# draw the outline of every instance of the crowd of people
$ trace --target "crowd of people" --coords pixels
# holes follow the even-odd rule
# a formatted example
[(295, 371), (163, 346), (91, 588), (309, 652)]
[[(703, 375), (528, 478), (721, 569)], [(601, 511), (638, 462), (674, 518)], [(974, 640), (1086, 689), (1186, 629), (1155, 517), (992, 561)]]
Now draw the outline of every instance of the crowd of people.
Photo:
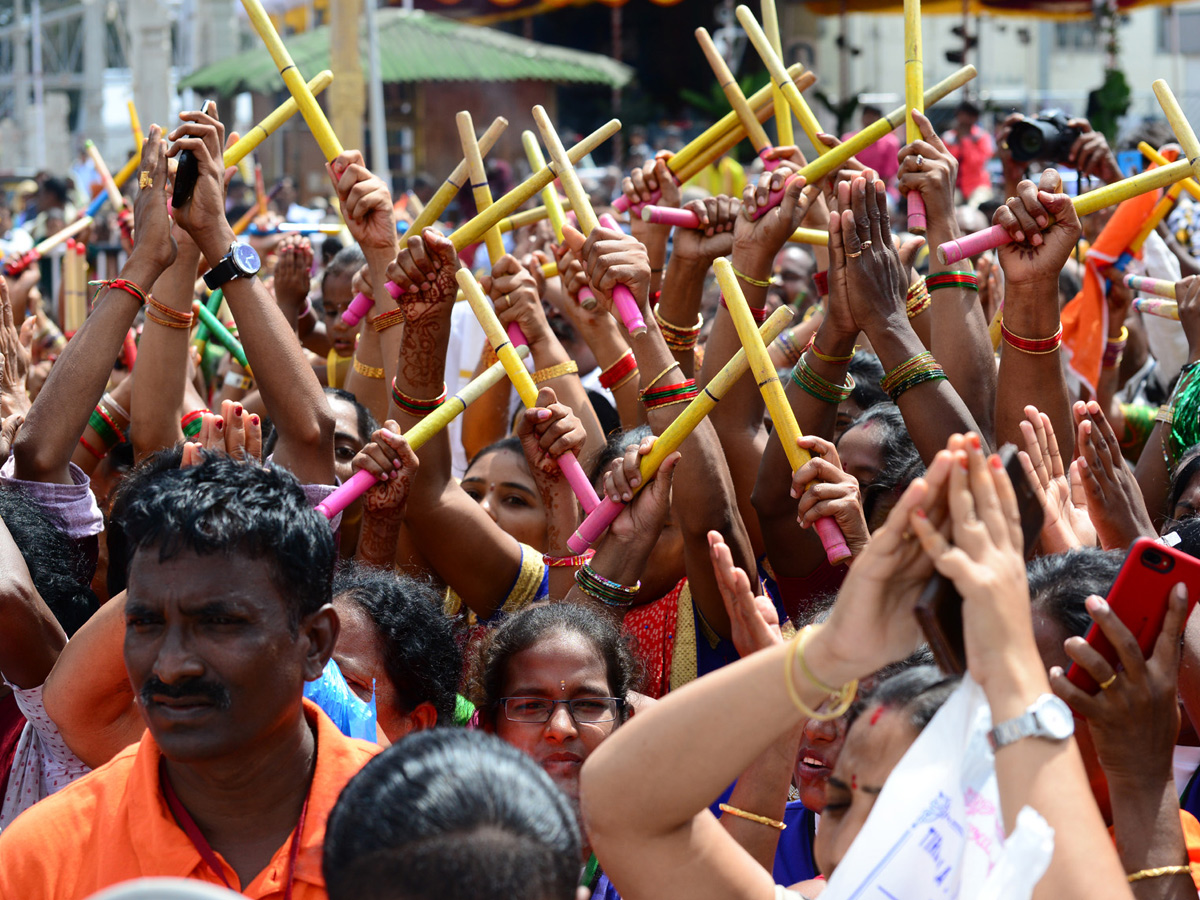
[[(867, 876), (855, 838), (896, 804), (894, 771), (931, 750), (921, 739), (959, 699), (975, 696), (993, 747), (986, 757), (999, 833), (972, 837), (982, 847), (1034, 832), (1048, 846), (1024, 895), (1040, 898), (1193, 898), (1200, 882), (1200, 636), (1186, 587), (1173, 588), (1149, 653), (1105, 598), (1139, 538), (1200, 557), (1200, 269), (1185, 210), (1147, 236), (1128, 268), (1176, 283), (1179, 322), (1143, 316), (1113, 259), (1113, 209), (1079, 219), (1055, 167), (1016, 165), (998, 134), (1005, 183), (993, 185), (984, 164), (994, 147), (966, 103), (944, 137), (918, 112), (921, 140), (881, 144), (810, 185), (796, 147), (776, 147), (737, 197), (677, 185), (663, 153), (633, 165), (619, 187), (626, 202), (690, 209), (699, 229), (629, 222), (557, 238), (548, 222), (515, 229), (494, 261), (479, 244), (457, 252), (444, 226), (398, 234), (396, 199), (353, 149), (329, 164), (345, 246), (288, 233), (242, 240), (232, 227), (246, 201), (221, 159), (231, 140), (214, 106), (148, 132), (132, 187), (123, 266), (99, 281), (83, 326), (64, 335), (55, 280), (35, 264), (0, 280), (0, 898), (81, 900), (145, 877), (184, 879), (152, 896), (376, 900), (754, 898), (842, 897)], [(752, 373), (741, 377), (656, 470), (642, 465), (657, 440), (744, 346), (712, 271), (725, 258), (758, 324), (783, 306), (795, 315), (769, 347), (808, 460), (794, 470)], [(419, 447), (405, 435), (499, 359), (467, 302), (457, 302), (462, 267), (476, 271), (502, 325), (523, 335), (538, 400), (527, 408), (504, 378)], [(966, 676), (932, 652), (915, 611), (937, 582), (959, 595)], [(619, 513), (590, 551), (568, 547), (585, 514), (558, 462), (571, 453)], [(991, 193), (992, 220), (1012, 241), (972, 259), (944, 266), (932, 249), (981, 226)], [(1071, 161), (1095, 185), (1122, 177), (1107, 140), (1081, 122)], [(44, 180), (30, 204), (5, 212), (5, 240), (26, 221), (73, 218), (59, 181)], [(241, 354), (198, 327), (195, 308), (215, 291)], [(191, 200), (170, 206), (176, 160), (186, 150), (200, 162)], [(373, 486), (331, 519), (317, 507), (361, 471)], [(612, 308), (616, 289), (631, 291), (647, 327), (631, 333)], [(921, 196), (929, 219), (923, 238), (904, 231), (904, 196)], [(831, 563), (817, 527), (832, 519), (850, 556)], [(937, 896), (990, 896), (958, 871)], [(304, 215), (291, 181), (272, 194), (281, 214)], [(342, 317), (358, 292), (374, 302), (358, 325)], [(827, 243), (789, 243), (799, 227), (827, 233)], [(1117, 650), (1110, 659), (1083, 638), (1094, 628)], [(1026, 540), (1020, 496), (1041, 522)]]

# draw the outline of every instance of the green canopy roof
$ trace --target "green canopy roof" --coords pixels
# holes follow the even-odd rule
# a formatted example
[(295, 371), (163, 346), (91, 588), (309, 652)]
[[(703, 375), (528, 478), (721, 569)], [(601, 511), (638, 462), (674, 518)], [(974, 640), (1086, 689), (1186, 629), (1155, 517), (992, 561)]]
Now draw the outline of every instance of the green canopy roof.
[[(445, 81), (506, 82), (524, 80), (595, 84), (621, 89), (633, 79), (632, 68), (602, 55), (539, 43), (493, 29), (464, 24), (436, 14), (392, 8), (379, 10), (377, 17), (383, 83)], [(202, 68), (183, 79), (180, 86), (227, 96), (246, 91), (270, 93), (283, 89), (282, 81), (265, 47), (257, 48)], [(330, 66), (330, 28), (326, 26), (284, 40), (297, 66), (307, 79)], [(365, 16), (359, 31), (360, 56), (366, 78), (367, 54)]]

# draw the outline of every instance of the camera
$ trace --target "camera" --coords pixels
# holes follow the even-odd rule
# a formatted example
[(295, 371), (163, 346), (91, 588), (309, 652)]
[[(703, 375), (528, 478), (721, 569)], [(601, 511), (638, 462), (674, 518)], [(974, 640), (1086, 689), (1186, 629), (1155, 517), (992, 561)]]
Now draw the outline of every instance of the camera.
[(1066, 163), (1071, 149), (1076, 140), (1082, 133), (1080, 129), (1070, 126), (1068, 116), (1060, 110), (1052, 110), (1043, 113), (1036, 118), (1022, 120), (1013, 125), (1007, 138), (1006, 143), (1014, 161), (1023, 163), (1036, 160), (1053, 163)]

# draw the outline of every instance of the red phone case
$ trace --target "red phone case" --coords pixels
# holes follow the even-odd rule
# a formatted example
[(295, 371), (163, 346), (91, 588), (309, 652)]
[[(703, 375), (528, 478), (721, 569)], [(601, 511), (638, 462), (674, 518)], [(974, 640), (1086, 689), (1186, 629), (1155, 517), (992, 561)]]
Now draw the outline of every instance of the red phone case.
[[(1164, 622), (1171, 589), (1181, 581), (1187, 586), (1189, 615), (1200, 593), (1200, 560), (1143, 536), (1134, 542), (1106, 599), (1115, 614), (1132, 631), (1145, 657), (1150, 654)], [(1121, 671), (1117, 653), (1098, 626), (1093, 623), (1085, 638), (1117, 671)], [(1072, 663), (1067, 674), (1068, 681), (1092, 695), (1101, 688), (1082, 667)]]

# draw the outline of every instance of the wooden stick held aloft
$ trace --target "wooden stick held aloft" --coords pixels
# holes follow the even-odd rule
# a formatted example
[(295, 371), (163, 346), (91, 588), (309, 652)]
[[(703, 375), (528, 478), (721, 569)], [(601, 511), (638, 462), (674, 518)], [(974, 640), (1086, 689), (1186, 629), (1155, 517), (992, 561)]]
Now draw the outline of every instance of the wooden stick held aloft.
[[(920, 0), (904, 0), (905, 36), (905, 101), (908, 111), (906, 118), (906, 142), (911, 143), (922, 138), (920, 130), (913, 119), (912, 112), (924, 112), (923, 67)], [(918, 191), (910, 191), (907, 196), (909, 232), (922, 236), (926, 230), (926, 216), (923, 198)]]

